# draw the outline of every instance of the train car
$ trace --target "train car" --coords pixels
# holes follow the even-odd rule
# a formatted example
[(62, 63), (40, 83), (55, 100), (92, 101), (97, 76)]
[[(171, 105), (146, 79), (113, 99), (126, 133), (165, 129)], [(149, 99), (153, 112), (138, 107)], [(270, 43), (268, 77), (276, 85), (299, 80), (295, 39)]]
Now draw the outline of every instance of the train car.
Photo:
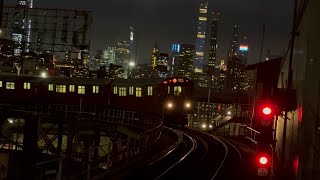
[(164, 124), (169, 125), (184, 126), (188, 124), (188, 120), (187, 115), (193, 113), (194, 107), (194, 100), (193, 96), (194, 84), (189, 78), (181, 77), (172, 77), (163, 81), (160, 86), (161, 92), (160, 96), (162, 97), (162, 104), (164, 120)]

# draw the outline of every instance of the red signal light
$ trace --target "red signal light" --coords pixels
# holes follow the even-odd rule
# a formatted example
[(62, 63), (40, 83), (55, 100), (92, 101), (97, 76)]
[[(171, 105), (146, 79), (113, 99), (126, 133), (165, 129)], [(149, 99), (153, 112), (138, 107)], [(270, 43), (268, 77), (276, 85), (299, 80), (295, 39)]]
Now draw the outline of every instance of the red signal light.
[(265, 107), (265, 109), (264, 107), (262, 111), (264, 115), (270, 115), (272, 112), (271, 108), (267, 107)]
[(167, 84), (169, 82), (165, 81), (164, 80), (163, 84)]
[(268, 162), (268, 158), (264, 156), (263, 156), (259, 158), (259, 163), (262, 165), (266, 165)]

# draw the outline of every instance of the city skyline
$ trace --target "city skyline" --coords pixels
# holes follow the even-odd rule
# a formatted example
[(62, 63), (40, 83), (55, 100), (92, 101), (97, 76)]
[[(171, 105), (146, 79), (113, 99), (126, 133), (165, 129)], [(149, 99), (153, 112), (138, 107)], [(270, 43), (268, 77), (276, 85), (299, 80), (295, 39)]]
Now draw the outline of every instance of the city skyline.
[[(145, 1), (136, 3), (125, 0), (119, 1), (113, 0), (106, 2), (91, 1), (89, 2), (81, 0), (69, 0), (69, 4), (64, 1), (58, 0), (56, 1), (39, 1), (35, 2), (34, 6), (41, 7), (46, 7), (69, 8), (73, 9), (78, 8), (93, 11), (93, 24), (91, 38), (91, 51), (106, 48), (109, 44), (113, 44), (120, 40), (125, 40), (129, 39), (129, 31), (130, 25), (136, 29), (138, 54), (138, 63), (148, 63), (152, 53), (152, 49), (156, 41), (158, 43), (160, 51), (165, 53), (169, 53), (172, 43), (176, 42), (194, 44), (196, 35), (197, 17), (197, 13), (200, 1), (187, 1), (177, 0), (173, 2), (167, 0), (159, 1)], [(291, 21), (291, 14), (292, 4), (290, 0), (279, 2), (274, 0), (266, 2), (257, 2), (250, 0), (246, 0), (239, 2), (228, 0), (223, 2), (209, 1), (209, 11), (210, 13), (213, 9), (221, 13), (221, 20), (219, 28), (217, 58), (217, 63), (226, 58), (231, 43), (232, 31), (232, 19), (238, 19), (241, 31), (247, 34), (249, 46), (248, 63), (250, 64), (258, 62), (261, 44), (262, 24), (266, 23), (266, 39), (264, 47), (264, 55), (270, 48), (271, 54), (282, 55), (288, 44), (288, 40), (290, 35)], [(4, 4), (15, 4), (16, 0), (7, 0)], [(235, 4), (230, 7), (230, 3)], [(179, 7), (183, 4), (183, 9)]]

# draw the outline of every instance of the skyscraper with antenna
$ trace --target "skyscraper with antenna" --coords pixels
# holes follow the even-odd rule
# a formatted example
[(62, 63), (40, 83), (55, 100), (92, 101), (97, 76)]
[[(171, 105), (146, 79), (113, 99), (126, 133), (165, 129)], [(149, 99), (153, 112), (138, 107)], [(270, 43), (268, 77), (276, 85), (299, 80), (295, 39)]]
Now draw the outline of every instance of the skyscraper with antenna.
[(197, 31), (195, 49), (194, 68), (194, 72), (202, 74), (204, 71), (204, 54), (206, 38), (206, 32), (208, 13), (208, 1), (206, 0), (202, 0), (201, 5), (200, 3), (198, 22)]

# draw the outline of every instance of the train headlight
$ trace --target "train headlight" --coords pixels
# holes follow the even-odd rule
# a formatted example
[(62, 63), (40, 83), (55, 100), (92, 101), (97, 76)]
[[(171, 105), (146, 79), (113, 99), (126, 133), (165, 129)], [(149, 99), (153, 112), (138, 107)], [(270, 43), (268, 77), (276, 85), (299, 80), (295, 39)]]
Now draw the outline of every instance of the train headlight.
[(169, 102), (168, 104), (167, 102), (167, 107), (170, 109), (174, 108), (173, 107), (173, 103)]
[(191, 108), (191, 103), (187, 102), (186, 104), (185, 102), (185, 106), (187, 109)]

